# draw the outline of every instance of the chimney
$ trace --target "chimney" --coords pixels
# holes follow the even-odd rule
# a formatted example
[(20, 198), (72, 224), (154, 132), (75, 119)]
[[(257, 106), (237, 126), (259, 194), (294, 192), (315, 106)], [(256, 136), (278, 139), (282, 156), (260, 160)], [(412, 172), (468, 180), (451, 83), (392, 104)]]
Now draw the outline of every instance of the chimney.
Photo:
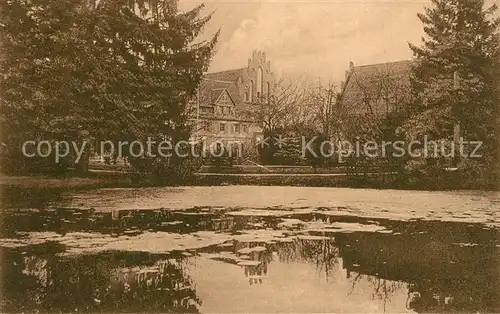
[(352, 61), (350, 61), (349, 65), (349, 69), (352, 70), (353, 70), (354, 66), (354, 62)]

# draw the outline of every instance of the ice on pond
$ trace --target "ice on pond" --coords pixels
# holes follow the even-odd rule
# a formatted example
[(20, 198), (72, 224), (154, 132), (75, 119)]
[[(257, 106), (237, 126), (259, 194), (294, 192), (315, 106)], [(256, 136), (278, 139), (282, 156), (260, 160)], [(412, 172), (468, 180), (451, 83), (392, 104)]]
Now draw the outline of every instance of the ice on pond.
[(243, 254), (248, 254), (252, 252), (261, 252), (266, 251), (266, 248), (262, 246), (254, 246), (256, 247), (251, 247), (245, 248), (238, 250), (238, 253)]
[(238, 250), (238, 253), (243, 254), (247, 254), (251, 253), (251, 249), (249, 248), (245, 248)]
[(240, 266), (256, 266), (260, 265), (260, 262), (259, 261), (247, 260), (243, 260), (245, 261), (241, 261), (237, 263)]
[(289, 218), (284, 218), (278, 225), (278, 227), (282, 227), (291, 228), (307, 224), (306, 222), (299, 219)]
[(302, 240), (327, 240), (332, 238), (330, 237), (323, 236), (305, 235), (297, 235), (297, 239)]

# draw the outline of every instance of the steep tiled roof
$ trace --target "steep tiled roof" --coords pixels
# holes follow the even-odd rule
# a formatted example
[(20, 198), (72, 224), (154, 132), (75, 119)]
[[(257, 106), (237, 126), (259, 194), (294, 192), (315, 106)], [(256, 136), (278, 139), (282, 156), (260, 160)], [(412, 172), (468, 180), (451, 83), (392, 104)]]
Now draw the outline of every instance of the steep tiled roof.
[(215, 80), (204, 78), (200, 86), (200, 90), (199, 94), (200, 100), (200, 104), (205, 105), (213, 105), (215, 102), (226, 89), (234, 102), (236, 106), (241, 106), (243, 102), (240, 97), (238, 89), (235, 83), (230, 82), (226, 81)]
[(342, 133), (348, 137), (358, 136), (369, 130), (374, 128), (383, 118), (388, 116), (390, 113), (401, 110), (411, 100), (411, 90), (410, 77), (412, 61), (401, 61), (377, 64), (358, 66), (351, 65), (349, 71), (346, 72), (346, 81), (343, 85), (341, 93), (337, 103), (342, 112), (344, 121)]
[(390, 81), (385, 82), (386, 85), (390, 83), (389, 89), (393, 86), (394, 90), (399, 89), (397, 92), (400, 94), (403, 89), (409, 91), (409, 79), (412, 63), (410, 60), (403, 60), (394, 62), (357, 66), (352, 67), (347, 73), (346, 81), (341, 92), (340, 99), (340, 104), (346, 106), (352, 107), (351, 106), (362, 103), (361, 94), (368, 92), (372, 96), (378, 94), (371, 89), (379, 89), (382, 80), (390, 79)]
[(408, 60), (399, 61), (384, 63), (368, 65), (356, 66), (354, 68), (355, 73), (362, 75), (376, 75), (377, 73), (389, 71), (392, 73), (402, 74), (400, 73), (409, 73), (411, 67), (412, 61)]
[(215, 89), (212, 89), (210, 95), (210, 104), (212, 104), (216, 103), (219, 98), (220, 98), (222, 94), (226, 92), (227, 89), (225, 88), (219, 88)]
[(211, 73), (207, 73), (205, 76), (207, 79), (223, 81), (235, 82), (239, 79), (238, 78), (243, 76), (243, 71), (247, 68), (242, 68), (238, 69), (224, 71)]

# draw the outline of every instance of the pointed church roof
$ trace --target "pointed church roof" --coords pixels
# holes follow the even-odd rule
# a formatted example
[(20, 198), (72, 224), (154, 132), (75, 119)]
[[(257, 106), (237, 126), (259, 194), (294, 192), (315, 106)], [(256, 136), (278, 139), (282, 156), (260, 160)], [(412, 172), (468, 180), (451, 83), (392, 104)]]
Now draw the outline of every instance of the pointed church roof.
[(213, 80), (225, 81), (232, 82), (236, 82), (239, 78), (243, 76), (243, 73), (246, 68), (239, 68), (241, 69), (236, 69), (230, 70), (211, 73), (206, 73), (205, 78)]

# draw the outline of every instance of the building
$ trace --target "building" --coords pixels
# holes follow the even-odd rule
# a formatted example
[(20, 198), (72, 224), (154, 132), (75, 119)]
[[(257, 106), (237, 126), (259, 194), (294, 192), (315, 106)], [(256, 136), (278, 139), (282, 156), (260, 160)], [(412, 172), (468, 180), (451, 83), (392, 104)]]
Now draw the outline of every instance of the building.
[(247, 67), (219, 72), (205, 74), (201, 83), (196, 97), (191, 102), (193, 117), (193, 121), (195, 125), (193, 138), (202, 139), (211, 146), (215, 141), (225, 145), (231, 143), (238, 143), (242, 146), (235, 145), (231, 147), (240, 147), (244, 149), (257, 141), (262, 134), (260, 124), (251, 113), (268, 102), (275, 85), (275, 77), (271, 70), (271, 63), (267, 61), (265, 52), (259, 52), (255, 51), (249, 60)]
[(343, 137), (358, 136), (372, 128), (382, 119), (386, 117), (390, 114), (401, 109), (410, 101), (411, 97), (410, 77), (412, 60), (401, 61), (369, 65), (355, 66), (353, 62), (350, 63), (349, 70), (345, 72), (345, 81), (341, 83), (341, 91), (337, 103), (337, 110), (342, 117), (345, 125), (343, 129)]

